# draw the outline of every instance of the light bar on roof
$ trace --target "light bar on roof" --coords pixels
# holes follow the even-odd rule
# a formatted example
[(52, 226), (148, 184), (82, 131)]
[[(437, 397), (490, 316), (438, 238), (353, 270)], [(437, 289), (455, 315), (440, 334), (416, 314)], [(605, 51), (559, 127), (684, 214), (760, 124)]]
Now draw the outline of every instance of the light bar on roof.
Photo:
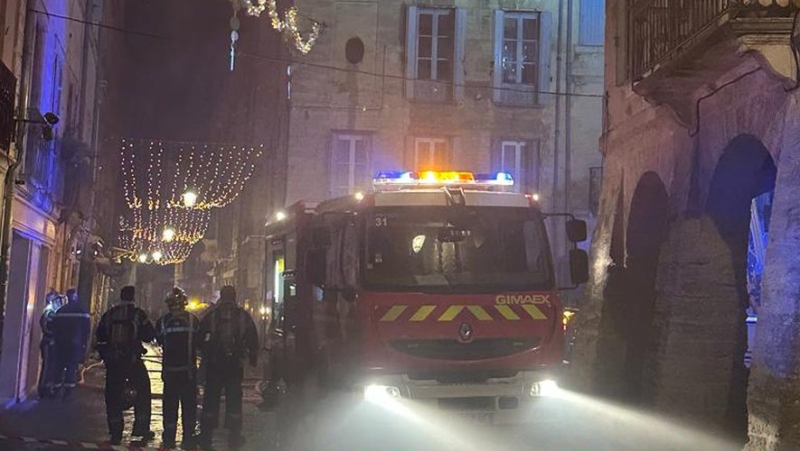
[(471, 172), (459, 171), (423, 171), (419, 173), (407, 171), (381, 171), (376, 174), (372, 184), (377, 187), (393, 187), (414, 186), (418, 187), (455, 185), (460, 186), (488, 186), (502, 187), (513, 186), (513, 179), (510, 174), (503, 172), (476, 175)]

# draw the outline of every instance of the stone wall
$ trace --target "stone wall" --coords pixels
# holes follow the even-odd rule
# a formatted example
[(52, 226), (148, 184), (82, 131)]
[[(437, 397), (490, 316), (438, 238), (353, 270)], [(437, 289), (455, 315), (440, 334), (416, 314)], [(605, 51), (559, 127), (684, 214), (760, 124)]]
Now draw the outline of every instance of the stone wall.
[(795, 346), (798, 287), (789, 275), (796, 270), (800, 239), (785, 217), (795, 210), (800, 176), (793, 164), (798, 152), (797, 91), (787, 92), (783, 83), (749, 53), (741, 54), (741, 64), (720, 78), (706, 81), (711, 94), (698, 96), (696, 124), (680, 124), (669, 107), (651, 104), (634, 92), (619, 67), (625, 55), (622, 0), (608, 1), (607, 41), (617, 45), (607, 47), (608, 126), (604, 138), (604, 180), (599, 221), (592, 249), (592, 279), (586, 291), (586, 303), (578, 319), (580, 328), (573, 375), (577, 388), (611, 396), (625, 395), (626, 387), (620, 380), (627, 346), (614, 322), (614, 273), (631, 270), (630, 243), (623, 243), (626, 257), (612, 258), (613, 243), (625, 240), (634, 192), (644, 173), (655, 172), (668, 190), (668, 234), (659, 256), (656, 285), (655, 315), (650, 325), (657, 337), (650, 352), (657, 357), (644, 382), (654, 390), (651, 397), (637, 400), (639, 405), (672, 415), (746, 442), (747, 420), (745, 405), (747, 373), (743, 366), (746, 295), (743, 276), (750, 219), (724, 213), (745, 206), (755, 192), (748, 179), (764, 175), (756, 163), (716, 195), (712, 195), (714, 178), (724, 169), (720, 158), (735, 153), (736, 139), (748, 139), (747, 151), (763, 145), (763, 161), (774, 161), (778, 168), (777, 183), (764, 286), (764, 295), (749, 396), (752, 449), (788, 449), (800, 445), (800, 433), (791, 427), (798, 417), (792, 400), (797, 399)]

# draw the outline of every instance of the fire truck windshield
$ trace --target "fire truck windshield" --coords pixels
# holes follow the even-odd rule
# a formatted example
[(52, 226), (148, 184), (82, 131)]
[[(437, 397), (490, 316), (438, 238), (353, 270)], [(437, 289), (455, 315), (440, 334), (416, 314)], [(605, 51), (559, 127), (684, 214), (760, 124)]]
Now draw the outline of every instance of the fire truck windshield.
[(548, 289), (552, 283), (549, 249), (541, 215), (536, 211), (523, 208), (497, 207), (395, 207), (373, 210), (367, 217), (366, 262), (363, 266), (366, 288), (384, 291), (440, 291), (473, 292)]

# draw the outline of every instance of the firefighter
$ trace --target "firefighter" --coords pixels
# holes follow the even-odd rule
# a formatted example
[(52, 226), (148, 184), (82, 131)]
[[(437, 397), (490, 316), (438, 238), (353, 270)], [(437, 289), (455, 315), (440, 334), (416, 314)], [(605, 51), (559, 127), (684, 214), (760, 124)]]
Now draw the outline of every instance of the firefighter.
[(150, 429), (151, 405), (151, 394), (150, 379), (142, 358), (146, 351), (143, 344), (153, 341), (156, 335), (154, 327), (144, 311), (134, 305), (135, 295), (135, 287), (127, 286), (120, 291), (121, 302), (108, 310), (102, 317), (97, 329), (97, 347), (106, 368), (105, 398), (108, 424), (111, 444), (116, 445), (120, 444), (124, 427), (123, 411), (133, 405), (135, 413), (132, 435), (147, 441), (151, 440), (156, 436)]
[(78, 298), (77, 289), (69, 289), (66, 294), (66, 304), (59, 308), (54, 317), (52, 323), (57, 358), (54, 397), (60, 389), (64, 398), (69, 398), (76, 385), (78, 378), (78, 366), (85, 361), (86, 351), (91, 329), (90, 316), (81, 305)]
[(165, 299), (169, 312), (156, 322), (157, 339), (163, 350), (162, 378), (164, 383), (163, 390), (164, 429), (162, 437), (164, 448), (174, 448), (176, 439), (179, 403), (182, 411), (183, 434), (182, 448), (187, 449), (194, 448), (197, 411), (196, 352), (198, 341), (199, 319), (194, 315), (186, 311), (187, 297), (182, 289), (175, 287)]
[(54, 391), (56, 384), (56, 373), (58, 366), (56, 355), (54, 331), (53, 333), (52, 322), (58, 309), (65, 303), (65, 298), (53, 289), (46, 295), (46, 305), (40, 319), (40, 328), (42, 332), (42, 338), (40, 346), (42, 366), (38, 386), (39, 398), (45, 398), (54, 396)]
[(224, 286), (220, 293), (220, 298), (216, 305), (203, 319), (200, 325), (201, 351), (203, 360), (206, 366), (206, 386), (201, 421), (200, 445), (205, 449), (211, 449), (213, 430), (217, 427), (221, 393), (225, 391), (226, 403), (226, 424), (229, 433), (228, 444), (231, 448), (241, 447), (244, 443), (244, 438), (241, 434), (242, 424), (242, 386), (244, 374), (244, 360), (247, 359), (252, 367), (256, 367), (258, 355), (258, 338), (255, 323), (248, 313), (236, 304), (236, 292), (233, 286)]

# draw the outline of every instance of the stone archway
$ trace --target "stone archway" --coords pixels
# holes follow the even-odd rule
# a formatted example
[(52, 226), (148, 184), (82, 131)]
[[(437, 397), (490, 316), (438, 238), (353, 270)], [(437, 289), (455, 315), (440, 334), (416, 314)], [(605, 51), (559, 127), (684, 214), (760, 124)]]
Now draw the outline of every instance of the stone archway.
[(745, 437), (747, 429), (747, 409), (746, 404), (748, 371), (745, 366), (745, 355), (747, 348), (746, 312), (750, 302), (747, 283), (747, 270), (748, 248), (751, 225), (751, 210), (753, 199), (765, 193), (773, 191), (775, 187), (777, 168), (769, 152), (760, 140), (751, 135), (740, 135), (729, 143), (719, 160), (712, 178), (705, 210), (713, 221), (720, 236), (729, 248), (735, 298), (719, 306), (723, 313), (718, 318), (730, 327), (731, 362), (720, 361), (721, 366), (730, 368), (730, 374), (724, 423), (725, 430), (735, 438)]
[(631, 404), (646, 406), (652, 404), (654, 397), (655, 368), (658, 354), (659, 336), (656, 318), (656, 281), (660, 250), (666, 236), (668, 212), (668, 193), (657, 173), (647, 172), (640, 179), (634, 192), (628, 217), (627, 228), (623, 227), (623, 205), (621, 193), (618, 203), (611, 236), (610, 251), (611, 263), (605, 288), (600, 338), (595, 365), (595, 385), (602, 395)]
[(774, 188), (776, 168), (769, 152), (758, 139), (750, 135), (740, 135), (729, 142), (717, 162), (705, 196), (698, 190), (689, 195), (695, 200), (705, 198), (699, 211), (691, 212), (670, 225), (668, 244), (663, 249), (659, 271), (659, 310), (657, 317), (664, 321), (660, 340), (655, 408), (660, 411), (694, 422), (703, 428), (727, 435), (731, 439), (744, 441), (747, 428), (746, 398), (748, 375), (745, 365), (745, 354), (747, 347), (746, 311), (749, 304), (747, 285), (747, 262), (752, 200), (757, 196)]
[(800, 152), (796, 111), (791, 111), (794, 117), (787, 121), (787, 134), (784, 147), (780, 154), (774, 198), (770, 222), (770, 232), (763, 278), (755, 347), (747, 401), (749, 420), (749, 440), (748, 449), (763, 451), (800, 449), (800, 371), (800, 200)]

